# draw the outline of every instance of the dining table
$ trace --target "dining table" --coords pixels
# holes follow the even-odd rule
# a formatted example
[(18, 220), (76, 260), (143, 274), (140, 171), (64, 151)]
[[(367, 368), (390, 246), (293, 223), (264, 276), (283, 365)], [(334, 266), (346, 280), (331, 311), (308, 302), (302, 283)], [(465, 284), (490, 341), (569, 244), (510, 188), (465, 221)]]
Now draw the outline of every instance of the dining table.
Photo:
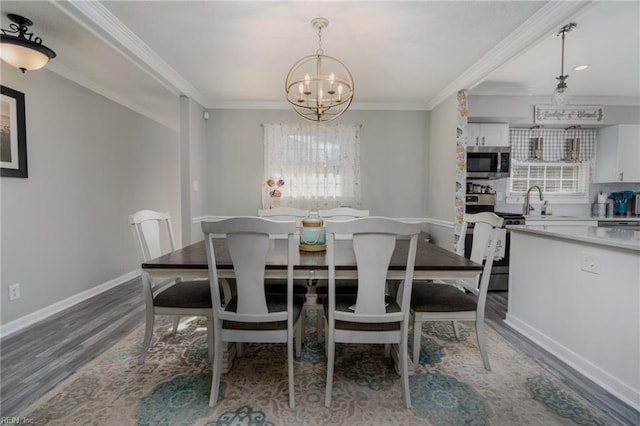
[[(473, 278), (479, 276), (482, 271), (481, 265), (453, 252), (440, 247), (430, 242), (427, 234), (421, 234), (418, 240), (414, 270), (414, 280), (427, 280)], [(199, 241), (146, 262), (142, 264), (142, 270), (154, 278), (162, 278), (178, 276), (187, 278), (208, 278), (208, 263), (204, 241)], [(328, 279), (328, 265), (326, 251), (311, 252), (299, 250), (294, 255), (294, 279)], [(287, 240), (275, 238), (270, 241), (265, 268), (265, 278), (287, 278)], [(335, 250), (336, 278), (357, 278), (356, 261), (352, 241), (348, 239), (335, 239)], [(392, 255), (389, 267), (388, 280), (403, 279), (409, 245), (409, 240), (399, 240)], [(234, 278), (233, 265), (224, 238), (216, 238), (213, 242), (219, 278)]]
[[(483, 266), (453, 252), (440, 247), (429, 241), (429, 235), (422, 233), (418, 240), (414, 270), (414, 285), (422, 285), (432, 280), (473, 279), (481, 274)], [(204, 241), (199, 241), (143, 263), (141, 268), (147, 279), (161, 279), (175, 277), (187, 279), (208, 278), (208, 262)], [(294, 257), (294, 279), (303, 279), (309, 282), (319, 279), (328, 279), (328, 264), (326, 251), (313, 252), (297, 250)], [(287, 277), (287, 240), (280, 238), (271, 239), (265, 267), (265, 279), (282, 279)], [(334, 246), (336, 271), (336, 279), (357, 279), (356, 259), (351, 239), (337, 239)], [(391, 281), (400, 281), (404, 279), (409, 239), (397, 241), (390, 263), (387, 278)], [(214, 238), (214, 248), (219, 279), (223, 280), (235, 278), (232, 261), (224, 238)], [(223, 372), (229, 371), (235, 352), (233, 345), (224, 349)], [(312, 291), (307, 294), (307, 303), (317, 305), (316, 294)]]

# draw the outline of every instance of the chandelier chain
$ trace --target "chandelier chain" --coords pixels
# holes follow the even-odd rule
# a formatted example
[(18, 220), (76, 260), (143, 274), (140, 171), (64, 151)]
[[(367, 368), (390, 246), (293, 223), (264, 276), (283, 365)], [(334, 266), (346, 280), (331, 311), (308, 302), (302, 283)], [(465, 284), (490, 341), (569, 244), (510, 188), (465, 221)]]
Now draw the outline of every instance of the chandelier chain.
[(323, 27), (324, 26), (320, 25), (318, 27), (318, 48), (316, 52), (319, 55), (323, 55), (324, 53), (322, 46), (322, 31)]

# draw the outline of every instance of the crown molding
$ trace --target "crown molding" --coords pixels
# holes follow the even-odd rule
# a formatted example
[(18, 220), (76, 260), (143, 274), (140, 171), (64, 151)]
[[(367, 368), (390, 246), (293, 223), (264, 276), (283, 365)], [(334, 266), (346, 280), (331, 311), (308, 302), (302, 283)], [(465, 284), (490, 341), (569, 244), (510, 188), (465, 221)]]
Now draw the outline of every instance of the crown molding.
[(485, 80), (497, 69), (515, 57), (521, 54), (536, 43), (556, 31), (560, 26), (565, 24), (567, 19), (574, 16), (579, 12), (592, 5), (594, 1), (549, 1), (526, 21), (475, 63), (464, 73), (444, 88), (429, 101), (428, 110), (432, 109), (449, 97), (463, 89), (471, 89)]
[[(253, 101), (249, 102), (212, 102), (207, 104), (206, 109), (239, 109), (274, 110), (289, 110), (290, 106), (287, 102), (281, 101)], [(427, 111), (427, 104), (405, 103), (376, 103), (354, 102), (350, 105), (349, 110), (369, 110), (392, 111)]]
[(64, 2), (52, 1), (53, 5), (104, 42), (114, 49), (176, 96), (185, 95), (193, 99), (202, 105), (206, 104), (205, 97), (147, 45), (100, 3), (96, 1), (70, 0)]

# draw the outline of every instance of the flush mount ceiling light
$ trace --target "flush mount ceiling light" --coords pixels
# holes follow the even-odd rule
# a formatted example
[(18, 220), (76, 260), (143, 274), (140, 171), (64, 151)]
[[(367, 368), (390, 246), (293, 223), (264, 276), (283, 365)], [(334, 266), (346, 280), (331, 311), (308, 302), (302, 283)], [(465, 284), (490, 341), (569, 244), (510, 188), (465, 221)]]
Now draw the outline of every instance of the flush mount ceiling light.
[(56, 57), (56, 53), (52, 50), (42, 44), (42, 38), (33, 36), (35, 34), (27, 32), (29, 26), (33, 24), (31, 20), (15, 14), (7, 14), (8, 18), (15, 23), (9, 24), (9, 29), (2, 29), (0, 45), (0, 57), (6, 62), (24, 72), (39, 69), (45, 66), (49, 60)]
[(552, 100), (555, 105), (562, 106), (568, 104), (569, 100), (569, 90), (565, 80), (570, 76), (568, 75), (564, 75), (564, 52), (565, 36), (567, 32), (574, 30), (578, 26), (574, 23), (569, 23), (561, 28), (557, 35), (562, 37), (561, 71), (560, 77), (555, 78), (560, 81), (557, 86), (552, 95)]
[(335, 58), (325, 55), (322, 46), (322, 31), (330, 24), (327, 19), (319, 17), (312, 20), (311, 24), (318, 32), (318, 48), (315, 54), (304, 57), (294, 64), (287, 75), (285, 85), (286, 98), (296, 113), (303, 118), (318, 123), (331, 121), (344, 113), (352, 102), (354, 91), (354, 85), (352, 75), (346, 66)]

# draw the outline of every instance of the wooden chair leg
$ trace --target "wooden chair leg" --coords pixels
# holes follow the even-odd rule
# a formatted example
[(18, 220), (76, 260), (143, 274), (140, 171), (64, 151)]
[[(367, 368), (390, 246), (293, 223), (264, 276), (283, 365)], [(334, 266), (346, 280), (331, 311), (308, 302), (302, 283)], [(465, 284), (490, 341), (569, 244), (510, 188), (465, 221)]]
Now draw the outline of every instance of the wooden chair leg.
[(295, 408), (295, 400), (294, 377), (294, 365), (293, 358), (294, 354), (293, 343), (293, 336), (290, 335), (288, 339), (287, 348), (288, 377), (289, 399), (289, 405), (291, 409)]
[(457, 321), (452, 321), (453, 331), (454, 329), (454, 334), (457, 340), (460, 341), (461, 337), (459, 327), (459, 325)]
[(213, 362), (211, 391), (210, 395), (209, 404), (210, 407), (214, 407), (217, 403), (220, 386), (220, 382), (222, 363), (222, 343), (220, 337), (220, 333), (218, 329), (218, 332), (214, 333), (214, 343), (215, 353)]
[(179, 316), (175, 316), (173, 324), (172, 333), (172, 335), (175, 335), (177, 332), (179, 324), (180, 318)]
[(207, 339), (208, 353), (208, 357), (210, 362), (213, 362), (214, 354), (214, 333), (213, 329), (214, 325), (213, 322), (213, 318), (207, 318)]
[(400, 359), (400, 371), (403, 389), (403, 398), (407, 409), (411, 409), (411, 400), (409, 383), (408, 370), (408, 330), (404, 330), (402, 334), (399, 351)]
[(491, 367), (489, 362), (488, 355), (486, 348), (484, 334), (484, 321), (476, 321), (476, 333), (480, 352), (484, 367), (487, 371), (491, 371)]
[(415, 366), (419, 365), (419, 359), (421, 344), (422, 321), (418, 321), (417, 319), (414, 319), (413, 328), (413, 348), (412, 361)]
[[(327, 345), (327, 373), (326, 382), (325, 403), (325, 407), (329, 408), (331, 405), (332, 389), (334, 369), (335, 353), (335, 343), (332, 337), (327, 337), (328, 344)], [(331, 334), (330, 331), (327, 327), (327, 335)]]
[(145, 316), (146, 316), (145, 336), (143, 342), (141, 355), (138, 361), (138, 364), (143, 365), (148, 350), (150, 345), (153, 333), (154, 325), (155, 315), (152, 308), (147, 308)]

